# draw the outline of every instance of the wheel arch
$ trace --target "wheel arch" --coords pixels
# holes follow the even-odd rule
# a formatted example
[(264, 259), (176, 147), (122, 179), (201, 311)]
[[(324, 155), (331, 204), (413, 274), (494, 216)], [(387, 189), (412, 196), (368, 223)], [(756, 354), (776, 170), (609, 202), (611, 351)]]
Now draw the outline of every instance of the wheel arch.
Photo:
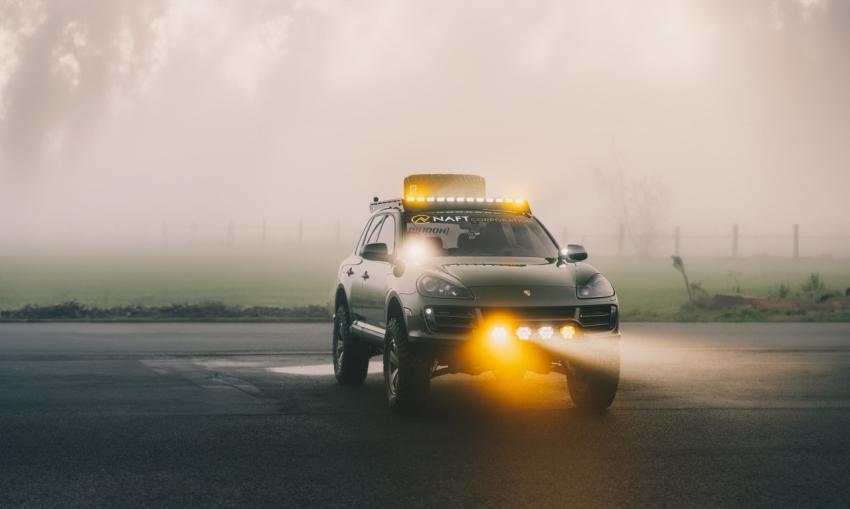
[(346, 309), (350, 317), (351, 315), (350, 303), (344, 287), (342, 284), (339, 284), (335, 292), (333, 312), (335, 314), (337, 309), (341, 304), (345, 305)]
[(385, 306), (385, 315), (387, 320), (387, 324), (389, 323), (389, 319), (394, 316), (400, 318), (403, 326), (407, 329), (407, 319), (404, 312), (404, 307), (400, 297), (396, 292), (392, 291), (388, 293)]

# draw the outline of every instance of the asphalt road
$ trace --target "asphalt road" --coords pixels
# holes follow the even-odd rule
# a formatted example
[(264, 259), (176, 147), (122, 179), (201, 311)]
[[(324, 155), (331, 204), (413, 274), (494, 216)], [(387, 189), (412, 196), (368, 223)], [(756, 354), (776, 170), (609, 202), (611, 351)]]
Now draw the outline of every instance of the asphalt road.
[(530, 375), (519, 385), (506, 388), (489, 375), (440, 377), (433, 382), (431, 411), (421, 416), (398, 416), (385, 408), (380, 368), (375, 365), (364, 387), (354, 389), (336, 386), (329, 363), (329, 326), (298, 324), (81, 324), (0, 324), (0, 507), (246, 506), (321, 507), (569, 506), (850, 507), (850, 324), (624, 324), (621, 390), (611, 410), (601, 415), (583, 414), (572, 407), (561, 375)]

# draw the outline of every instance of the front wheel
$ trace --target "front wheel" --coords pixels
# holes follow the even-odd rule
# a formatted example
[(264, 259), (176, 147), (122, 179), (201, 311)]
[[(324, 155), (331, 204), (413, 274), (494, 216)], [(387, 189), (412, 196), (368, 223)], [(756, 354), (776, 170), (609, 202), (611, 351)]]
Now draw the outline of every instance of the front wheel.
[(351, 334), (346, 306), (340, 305), (337, 309), (334, 319), (334, 326), (332, 343), (334, 374), (339, 383), (345, 385), (357, 386), (362, 385), (368, 373), (369, 352), (366, 346)]
[(619, 383), (620, 373), (620, 358), (619, 345), (607, 347), (599, 354), (587, 359), (567, 361), (569, 365), (566, 376), (570, 396), (576, 407), (591, 410), (603, 410), (609, 407), (615, 398)]
[(383, 362), (385, 387), (389, 407), (394, 410), (403, 412), (420, 410), (426, 406), (430, 390), (431, 364), (428, 357), (418, 352), (407, 340), (407, 334), (401, 321), (394, 317), (389, 320), (386, 331)]

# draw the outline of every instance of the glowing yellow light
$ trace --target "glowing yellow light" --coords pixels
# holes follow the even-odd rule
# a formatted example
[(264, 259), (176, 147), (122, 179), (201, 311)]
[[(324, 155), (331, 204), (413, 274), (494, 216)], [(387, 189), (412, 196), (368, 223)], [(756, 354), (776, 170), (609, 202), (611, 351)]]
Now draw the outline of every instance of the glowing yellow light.
[(554, 333), (554, 329), (550, 326), (543, 326), (538, 329), (538, 333), (542, 339), (547, 340), (551, 339)]
[(404, 259), (408, 261), (416, 263), (421, 261), (428, 257), (433, 255), (432, 245), (421, 238), (413, 237), (405, 242), (401, 252)]
[(404, 202), (419, 203), (432, 203), (437, 202), (442, 203), (446, 202), (459, 203), (493, 203), (506, 204), (514, 206), (521, 206), (528, 202), (524, 198), (486, 197), (470, 197), (456, 196), (456, 197), (408, 195), (402, 198)]
[(526, 340), (530, 338), (533, 333), (532, 328), (525, 326), (517, 328), (516, 333), (517, 337), (522, 340)]
[(566, 325), (560, 328), (560, 332), (563, 338), (566, 339), (572, 339), (575, 335), (575, 327), (571, 325)]
[(508, 330), (503, 326), (496, 326), (491, 329), (490, 334), (491, 341), (495, 344), (502, 345), (506, 344), (508, 340)]

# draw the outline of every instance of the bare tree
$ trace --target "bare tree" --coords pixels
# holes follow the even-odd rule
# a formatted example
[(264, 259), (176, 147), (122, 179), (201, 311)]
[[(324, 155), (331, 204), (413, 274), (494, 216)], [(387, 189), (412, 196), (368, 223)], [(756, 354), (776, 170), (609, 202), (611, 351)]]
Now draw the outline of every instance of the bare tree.
[(652, 177), (644, 176), (637, 178), (627, 178), (624, 173), (616, 148), (613, 151), (614, 172), (608, 172), (598, 167), (592, 168), (601, 180), (604, 188), (609, 192), (613, 207), (618, 211), (619, 221), (630, 244), (634, 249), (638, 256), (645, 257), (651, 255), (654, 239), (658, 233), (658, 226), (663, 213), (664, 197), (664, 188), (662, 184)]

